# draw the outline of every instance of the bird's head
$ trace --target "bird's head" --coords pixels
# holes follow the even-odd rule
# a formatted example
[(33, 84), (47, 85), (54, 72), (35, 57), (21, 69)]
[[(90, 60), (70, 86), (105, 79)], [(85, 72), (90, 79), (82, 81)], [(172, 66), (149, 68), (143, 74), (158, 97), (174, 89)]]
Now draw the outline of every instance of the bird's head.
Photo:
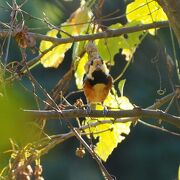
[(97, 58), (95, 59), (94, 59), (88, 62), (85, 66), (85, 68), (86, 74), (88, 78), (93, 80), (95, 78), (91, 75), (96, 71), (101, 71), (105, 74), (108, 75), (109, 73), (109, 71), (106, 65), (102, 59), (101, 58)]

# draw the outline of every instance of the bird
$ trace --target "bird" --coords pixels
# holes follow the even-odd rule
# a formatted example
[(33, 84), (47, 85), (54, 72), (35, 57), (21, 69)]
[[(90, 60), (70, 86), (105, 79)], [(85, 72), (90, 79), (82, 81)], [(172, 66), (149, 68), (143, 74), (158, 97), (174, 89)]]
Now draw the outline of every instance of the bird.
[[(101, 103), (104, 107), (104, 113), (105, 115), (108, 111), (106, 107), (104, 106), (104, 102), (110, 91), (112, 87), (113, 83), (113, 79), (111, 75), (110, 76), (109, 71), (104, 61), (99, 57), (92, 59), (86, 63), (85, 68), (85, 73), (83, 81), (83, 89), (85, 96), (87, 100), (87, 105), (88, 103), (89, 107), (93, 109), (96, 104)], [(91, 111), (91, 109), (86, 109), (89, 111)]]

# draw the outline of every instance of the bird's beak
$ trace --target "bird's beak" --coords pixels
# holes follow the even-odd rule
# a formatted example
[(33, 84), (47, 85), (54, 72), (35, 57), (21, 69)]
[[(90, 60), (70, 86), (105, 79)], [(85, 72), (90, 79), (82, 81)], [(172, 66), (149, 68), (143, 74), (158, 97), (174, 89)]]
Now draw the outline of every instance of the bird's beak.
[(101, 69), (101, 65), (97, 64), (96, 67), (96, 71), (102, 70)]

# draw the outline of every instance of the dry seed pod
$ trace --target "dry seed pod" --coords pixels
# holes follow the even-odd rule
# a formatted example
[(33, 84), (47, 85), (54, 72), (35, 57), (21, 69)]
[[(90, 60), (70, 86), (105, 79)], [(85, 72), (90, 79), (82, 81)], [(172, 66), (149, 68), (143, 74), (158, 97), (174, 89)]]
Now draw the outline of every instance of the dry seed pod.
[(77, 148), (75, 153), (77, 157), (83, 158), (85, 154), (85, 149), (83, 148)]
[(36, 41), (34, 37), (28, 33), (28, 28), (25, 26), (24, 26), (20, 28), (17, 27), (16, 32), (15, 39), (19, 46), (19, 47), (23, 48), (27, 48), (29, 47), (31, 48), (35, 46), (36, 45)]

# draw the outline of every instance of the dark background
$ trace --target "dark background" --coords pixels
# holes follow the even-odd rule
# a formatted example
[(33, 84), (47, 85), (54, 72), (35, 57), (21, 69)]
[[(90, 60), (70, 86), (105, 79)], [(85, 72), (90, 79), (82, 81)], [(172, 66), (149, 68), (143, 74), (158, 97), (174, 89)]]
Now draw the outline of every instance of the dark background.
[[(173, 180), (177, 179), (178, 168), (180, 161), (180, 138), (158, 130), (150, 128), (138, 123), (135, 127), (132, 127), (131, 132), (123, 142), (112, 153), (105, 164), (108, 171), (118, 179), (127, 180)], [(166, 90), (165, 95), (172, 91), (168, 78), (165, 61), (162, 50), (165, 47), (170, 55), (173, 54), (170, 34), (168, 29), (158, 30), (158, 36), (154, 37), (150, 35), (146, 37), (136, 51), (134, 59), (123, 77), (127, 79), (124, 91), (125, 96), (129, 98), (132, 103), (144, 108), (153, 104), (155, 100), (162, 97), (156, 92), (159, 88), (160, 84), (158, 73), (155, 66), (152, 62), (152, 58), (159, 52), (158, 65), (162, 80), (162, 88)], [(74, 155), (79, 143), (75, 138), (71, 138), (58, 146), (42, 157), (43, 175), (45, 179), (53, 180), (57, 179), (76, 180), (99, 180), (103, 179), (99, 169), (96, 163), (88, 153), (82, 160)], [(50, 21), (56, 25), (60, 24), (68, 18), (74, 10), (78, 8), (79, 4), (78, 0), (71, 1), (55, 0), (29, 0), (22, 9), (34, 16), (43, 17), (42, 13), (45, 12)], [(39, 65), (32, 70), (33, 75), (43, 87), (50, 91), (56, 83), (70, 67), (71, 60), (71, 50), (67, 52), (65, 60), (58, 69), (46, 69)], [(105, 0), (102, 13), (104, 16), (119, 9), (119, 13), (114, 16), (124, 14), (127, 1), (119, 0)], [(56, 120), (49, 122), (47, 128), (48, 134), (62, 133), (66, 131), (63, 124)], [(111, 74), (115, 78), (123, 68), (125, 61), (123, 56), (120, 53), (115, 56), (115, 61), (116, 65), (112, 68)], [(34, 28), (41, 27), (34, 32), (46, 33), (45, 24), (35, 20), (26, 18), (28, 26)], [(18, 60), (20, 56), (16, 43), (12, 40), (9, 59)], [(1, 21), (9, 21), (9, 13), (6, 3), (2, 0), (1, 3), (2, 7), (0, 13)], [(68, 100), (72, 103), (79, 97), (84, 98), (83, 92)], [(104, 25), (108, 25), (119, 22), (126, 23), (126, 19), (124, 19), (104, 23)], [(175, 106), (171, 106), (170, 112), (179, 115)], [(70, 92), (76, 89), (74, 80), (68, 92)], [(167, 128), (171, 130), (179, 131), (173, 127), (163, 124)], [(36, 54), (28, 53), (28, 59), (33, 58)], [(30, 88), (27, 79), (23, 79), (24, 84)], [(155, 121), (151, 120), (147, 122), (158, 123)], [(175, 75), (173, 81), (177, 83)], [(175, 52), (179, 52), (178, 48)]]

